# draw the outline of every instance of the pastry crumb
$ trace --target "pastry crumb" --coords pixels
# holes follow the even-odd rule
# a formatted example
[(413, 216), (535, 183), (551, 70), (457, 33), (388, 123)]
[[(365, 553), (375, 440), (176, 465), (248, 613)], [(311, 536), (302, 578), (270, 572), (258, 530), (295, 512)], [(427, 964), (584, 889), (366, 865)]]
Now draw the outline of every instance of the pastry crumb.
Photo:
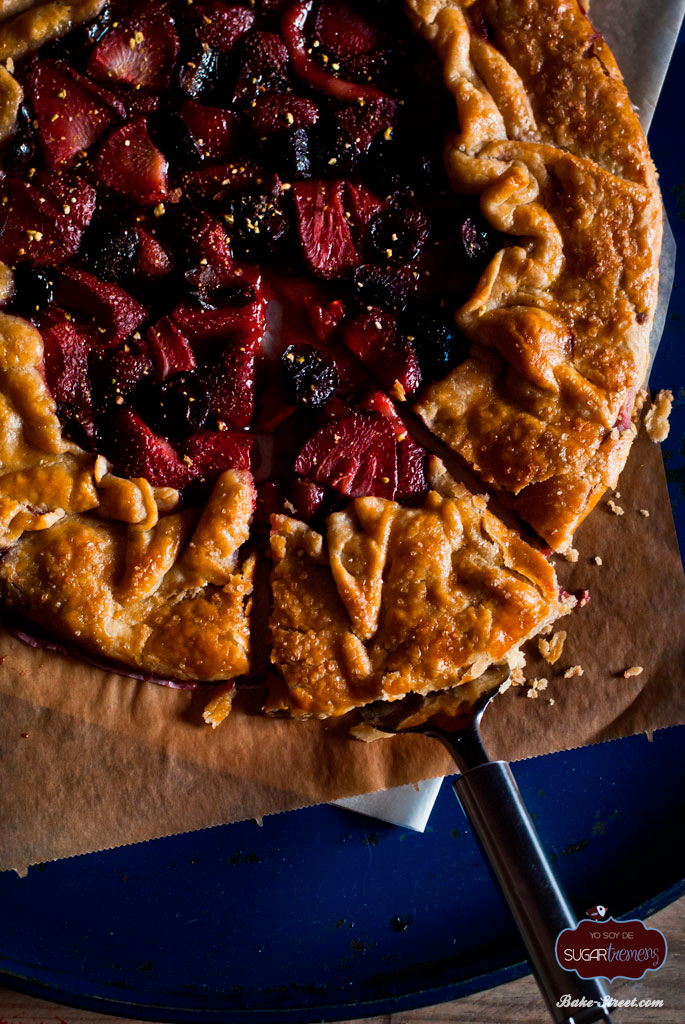
[(584, 676), (584, 670), (581, 665), (577, 664), (568, 668), (564, 673), (563, 676), (564, 679), (569, 679), (578, 676)]
[(501, 694), (507, 691), (512, 685), (511, 673), (501, 684), (498, 689), (498, 693)]
[(549, 706), (553, 706), (555, 703), (555, 699), (553, 698), (549, 698), (548, 700), (548, 704)]
[(235, 688), (232, 683), (230, 688), (221, 690), (204, 708), (202, 716), (205, 723), (211, 725), (214, 729), (223, 722), (231, 712), (233, 699), (235, 694)]
[(660, 443), (668, 437), (670, 427), (669, 420), (673, 402), (673, 393), (669, 390), (660, 390), (654, 397), (643, 417), (643, 422), (649, 438), (655, 443)]
[(601, 557), (602, 556), (596, 555), (593, 559), (594, 565), (595, 563), (598, 567), (599, 566), (603, 565), (603, 561)]
[(515, 686), (519, 686), (524, 684), (525, 680), (524, 674), (522, 668), (518, 667), (513, 669), (509, 677), (511, 685)]
[(566, 631), (559, 630), (548, 640), (541, 638), (538, 639), (538, 648), (541, 655), (548, 663), (553, 664), (558, 661), (562, 653), (567, 636)]
[(572, 563), (577, 562), (579, 557), (579, 553), (577, 549), (571, 547), (566, 550), (565, 555), (566, 560)]
[(613, 501), (613, 499), (608, 499), (607, 506), (614, 515), (620, 516), (624, 515), (624, 509)]
[(650, 514), (649, 510), (642, 508), (640, 509), (639, 510), (639, 514), (644, 517), (647, 518), (651, 515)]
[(626, 669), (623, 673), (623, 678), (628, 678), (640, 675), (644, 670), (642, 666), (633, 666)]
[(527, 698), (536, 699), (541, 691), (545, 690), (548, 685), (548, 680), (543, 677), (529, 680), (530, 686), (526, 693)]

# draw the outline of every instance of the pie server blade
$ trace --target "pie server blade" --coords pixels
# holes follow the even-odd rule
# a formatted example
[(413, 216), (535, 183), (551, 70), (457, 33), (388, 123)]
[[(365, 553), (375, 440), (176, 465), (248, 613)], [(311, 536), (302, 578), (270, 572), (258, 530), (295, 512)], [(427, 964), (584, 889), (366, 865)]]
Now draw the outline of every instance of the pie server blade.
[(380, 731), (392, 733), (413, 732), (439, 739), (452, 755), (460, 773), (453, 787), (477, 837), (522, 936), (532, 968), (553, 1020), (559, 1024), (582, 1024), (611, 1020), (604, 1001), (608, 991), (600, 979), (583, 980), (573, 971), (565, 971), (556, 960), (556, 938), (562, 930), (575, 927), (578, 922), (558, 882), (526, 808), (508, 763), (489, 759), (480, 731), (480, 722), (486, 707), (508, 678), (508, 669), (495, 666), (474, 682), (458, 688), (463, 700), (455, 702), (454, 691), (444, 691), (424, 697), (414, 694), (393, 702), (377, 701), (360, 710), (365, 722)]

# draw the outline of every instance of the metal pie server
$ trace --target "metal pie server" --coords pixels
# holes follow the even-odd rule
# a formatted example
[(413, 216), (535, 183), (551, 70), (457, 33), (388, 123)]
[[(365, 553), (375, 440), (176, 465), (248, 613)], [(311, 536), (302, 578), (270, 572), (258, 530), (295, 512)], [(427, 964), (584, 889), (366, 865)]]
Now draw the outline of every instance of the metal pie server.
[(490, 760), (480, 733), (480, 721), (486, 707), (508, 678), (508, 670), (494, 667), (475, 682), (457, 689), (463, 700), (455, 699), (455, 691), (444, 691), (424, 697), (414, 694), (393, 702), (376, 701), (361, 710), (364, 721), (379, 731), (392, 733), (409, 732), (420, 733), (440, 740), (452, 755), (460, 773), (452, 786), (477, 836), (512, 913), (526, 947), (531, 966), (552, 1017), (557, 1024), (589, 1024), (596, 1021), (611, 1021), (604, 1002), (607, 990), (599, 979), (582, 980), (574, 971), (565, 971), (555, 959), (556, 938), (563, 929), (576, 927), (577, 920), (560, 886), (525, 806), (508, 763)]

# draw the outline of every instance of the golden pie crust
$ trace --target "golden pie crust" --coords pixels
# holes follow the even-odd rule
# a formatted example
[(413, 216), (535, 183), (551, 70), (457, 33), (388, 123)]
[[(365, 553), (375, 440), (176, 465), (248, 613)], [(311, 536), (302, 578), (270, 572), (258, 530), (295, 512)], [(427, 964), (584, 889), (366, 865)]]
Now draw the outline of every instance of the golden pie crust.
[[(612, 55), (574, 0), (408, 0), (409, 17), (438, 52), (461, 128), (446, 140), (446, 163), (454, 190), (479, 195), (483, 215), (514, 243), (496, 254), (455, 320), (472, 345), (468, 360), (427, 390), (414, 407), (429, 428), (504, 496), (554, 549), (566, 550), (576, 527), (620, 474), (635, 431), (630, 418), (645, 372), (656, 297), (661, 231), (661, 203), (648, 148)], [(65, 439), (41, 371), (43, 342), (34, 327), (16, 317), (0, 314), (0, 594), (6, 606), (89, 651), (156, 675), (191, 681), (227, 679), (250, 672), (250, 615), (255, 556), (247, 552), (255, 492), (249, 473), (229, 471), (220, 478), (204, 510), (176, 511), (177, 492), (114, 476), (102, 457), (93, 458)], [(485, 501), (453, 482), (433, 459), (431, 491), (419, 509), (376, 498), (359, 498), (328, 520), (326, 537), (286, 515), (272, 518), (272, 656), (276, 679), (266, 709), (305, 716), (337, 715), (369, 701), (466, 683), (495, 662), (519, 663), (521, 643), (570, 609), (575, 600), (559, 593), (553, 569), (543, 556), (487, 511)], [(11, 133), (22, 92), (12, 75), (13, 61), (99, 12), (104, 0), (69, 3), (0, 0), (0, 142)], [(11, 271), (0, 264), (0, 302), (12, 292)]]
[(482, 674), (494, 661), (517, 665), (520, 644), (572, 608), (576, 599), (560, 593), (552, 566), (542, 555), (487, 510), (486, 501), (450, 479), (437, 459), (431, 460), (431, 490), (420, 508), (406, 508), (382, 498), (358, 498), (345, 510), (328, 517), (326, 539), (303, 523), (285, 516), (272, 516), (273, 608), (271, 620), (272, 660), (281, 678), (272, 687), (267, 710), (286, 710), (293, 715), (326, 717), (340, 714), (378, 699), (398, 699), (410, 692), (425, 693), (469, 682)]
[[(445, 83), (456, 99), (460, 130), (446, 140), (445, 158), (453, 190), (479, 195), (482, 212), (494, 226), (517, 241), (494, 257), (469, 300), (456, 313), (457, 326), (473, 342), (469, 359), (424, 393), (415, 407), (425, 424), (469, 464), (479, 477), (510, 497), (514, 507), (556, 551), (569, 548), (574, 531), (623, 469), (635, 432), (631, 414), (647, 369), (650, 333), (656, 304), (663, 208), (647, 144), (612, 55), (575, 0), (409, 0), (408, 6), (416, 29), (432, 43), (443, 63)], [(487, 26), (492, 41), (483, 38), (482, 27)]]

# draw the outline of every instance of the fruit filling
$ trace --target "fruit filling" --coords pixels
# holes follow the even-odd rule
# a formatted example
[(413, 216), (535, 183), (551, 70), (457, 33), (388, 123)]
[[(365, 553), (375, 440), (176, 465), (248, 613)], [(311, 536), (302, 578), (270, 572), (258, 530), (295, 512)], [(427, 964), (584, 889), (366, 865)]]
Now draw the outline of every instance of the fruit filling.
[(261, 514), (281, 510), (313, 523), (351, 497), (377, 496), (411, 502), (426, 493), (426, 453), (410, 436), (397, 408), (465, 358), (468, 347), (453, 325), (453, 312), (467, 297), (502, 239), (481, 217), (476, 201), (450, 192), (442, 160), (443, 133), (455, 122), (454, 102), (442, 85), (440, 62), (389, 0), (276, 0), (137, 3), (111, 0), (94, 20), (19, 62), (15, 71), (24, 93), (15, 132), (2, 153), (0, 257), (14, 272), (14, 290), (6, 308), (31, 320), (44, 337), (44, 372), (66, 434), (86, 450), (106, 455), (116, 473), (179, 489), (183, 502), (200, 501), (224, 469), (252, 467), (260, 487)]

